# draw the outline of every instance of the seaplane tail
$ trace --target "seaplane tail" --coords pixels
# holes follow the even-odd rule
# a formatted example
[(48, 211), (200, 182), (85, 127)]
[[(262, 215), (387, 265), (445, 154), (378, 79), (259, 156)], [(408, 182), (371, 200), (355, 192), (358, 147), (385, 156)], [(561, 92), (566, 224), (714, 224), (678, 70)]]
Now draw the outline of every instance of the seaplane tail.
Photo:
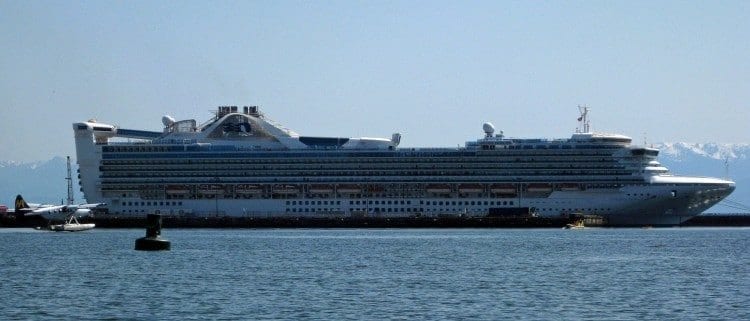
[(20, 194), (16, 196), (15, 203), (15, 207), (16, 211), (27, 209), (31, 209), (30, 208), (29, 204), (25, 201), (21, 195)]
[(20, 194), (16, 196), (15, 203), (15, 208), (14, 213), (17, 219), (18, 218), (22, 218), (25, 214), (30, 213), (33, 209), (23, 198)]

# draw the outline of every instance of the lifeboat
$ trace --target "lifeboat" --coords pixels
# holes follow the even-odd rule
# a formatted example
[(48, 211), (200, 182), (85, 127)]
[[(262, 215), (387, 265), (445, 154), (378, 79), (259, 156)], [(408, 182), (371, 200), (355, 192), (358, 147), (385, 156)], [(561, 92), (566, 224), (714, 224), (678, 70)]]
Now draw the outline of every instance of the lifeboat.
[(198, 187), (198, 191), (202, 194), (206, 195), (221, 194), (224, 192), (224, 186), (219, 184), (200, 184)]
[(518, 191), (517, 190), (515, 186), (511, 184), (496, 184), (491, 186), (490, 190), (492, 193), (501, 194), (514, 194)]
[(379, 185), (369, 185), (367, 187), (366, 186), (367, 192), (374, 193), (379, 193), (384, 191), (385, 189), (383, 186)]
[(295, 194), (299, 192), (299, 188), (297, 186), (293, 185), (278, 185), (273, 187), (273, 193), (280, 194)]
[(553, 187), (549, 184), (529, 184), (527, 187), (527, 191), (531, 193), (544, 193), (551, 192)]
[(333, 192), (333, 187), (330, 185), (311, 185), (308, 189), (309, 193), (324, 194), (328, 194)]
[(565, 184), (563, 184), (559, 185), (559, 190), (564, 191), (580, 191), (581, 189), (580, 185), (579, 184), (567, 183)]
[(483, 186), (479, 184), (461, 184), (459, 187), (459, 192), (462, 193), (482, 193), (484, 190)]
[(426, 191), (429, 193), (450, 193), (451, 189), (449, 185), (445, 184), (431, 184), (426, 187)]
[(356, 185), (339, 185), (337, 188), (338, 193), (351, 194), (357, 193), (361, 193), (362, 189), (360, 186)]
[(237, 185), (235, 189), (236, 193), (241, 194), (259, 194), (263, 192), (263, 190), (261, 186), (249, 184), (239, 184), (241, 185)]
[(184, 185), (167, 185), (165, 189), (165, 193), (172, 195), (182, 195), (190, 193), (190, 189), (188, 186)]

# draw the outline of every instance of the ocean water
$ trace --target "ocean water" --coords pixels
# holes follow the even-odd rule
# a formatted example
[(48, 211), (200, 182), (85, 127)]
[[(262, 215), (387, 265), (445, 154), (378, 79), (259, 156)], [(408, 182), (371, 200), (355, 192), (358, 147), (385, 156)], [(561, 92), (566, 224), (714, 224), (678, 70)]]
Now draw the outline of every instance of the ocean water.
[(750, 320), (750, 228), (672, 228), (668, 229), (588, 229), (582, 230), (522, 229), (164, 229), (162, 236), (172, 242), (171, 252), (142, 252), (133, 250), (135, 240), (146, 233), (141, 229), (98, 229), (77, 233), (58, 233), (28, 229), (0, 229), (0, 320), (445, 320)]

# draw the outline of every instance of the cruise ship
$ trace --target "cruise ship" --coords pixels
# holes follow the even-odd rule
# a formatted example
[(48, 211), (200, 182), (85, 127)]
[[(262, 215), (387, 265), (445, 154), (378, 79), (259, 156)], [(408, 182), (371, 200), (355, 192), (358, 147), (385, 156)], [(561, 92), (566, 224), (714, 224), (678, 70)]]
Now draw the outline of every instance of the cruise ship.
[(610, 225), (677, 225), (702, 212), (723, 199), (735, 189), (735, 182), (716, 178), (673, 175), (657, 161), (659, 150), (633, 144), (628, 136), (590, 132), (587, 107), (580, 108), (579, 126), (569, 139), (510, 139), (488, 122), (483, 125), (484, 136), (455, 148), (399, 148), (401, 137), (397, 132), (390, 138), (313, 137), (300, 135), (265, 116), (256, 106), (220, 106), (208, 121), (198, 124), (194, 119), (178, 120), (164, 115), (162, 131), (127, 129), (93, 120), (73, 124), (81, 189), (88, 203), (106, 203), (109, 215), (120, 217), (142, 217), (149, 213), (185, 217), (335, 218), (340, 217), (486, 217), (525, 215), (544, 217), (598, 216)]

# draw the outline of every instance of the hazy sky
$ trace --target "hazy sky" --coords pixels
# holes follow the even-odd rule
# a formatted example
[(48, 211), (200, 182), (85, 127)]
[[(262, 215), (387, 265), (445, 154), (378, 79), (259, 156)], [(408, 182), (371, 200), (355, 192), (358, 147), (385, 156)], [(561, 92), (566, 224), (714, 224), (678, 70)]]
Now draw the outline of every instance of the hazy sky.
[(217, 105), (258, 105), (270, 117), (304, 135), (389, 137), (394, 131), (403, 133), (402, 146), (456, 146), (482, 135), (482, 122), (491, 121), (508, 136), (554, 138), (567, 137), (575, 130), (578, 104), (590, 105), (593, 129), (630, 135), (638, 142), (681, 141), (696, 142), (750, 142), (750, 1), (274, 1), (200, 2), (180, 1), (0, 1), (0, 144), (4, 160), (31, 161), (75, 154), (71, 123), (93, 118), (127, 128), (161, 130), (161, 116), (168, 113), (178, 119), (195, 118), (201, 123)]

